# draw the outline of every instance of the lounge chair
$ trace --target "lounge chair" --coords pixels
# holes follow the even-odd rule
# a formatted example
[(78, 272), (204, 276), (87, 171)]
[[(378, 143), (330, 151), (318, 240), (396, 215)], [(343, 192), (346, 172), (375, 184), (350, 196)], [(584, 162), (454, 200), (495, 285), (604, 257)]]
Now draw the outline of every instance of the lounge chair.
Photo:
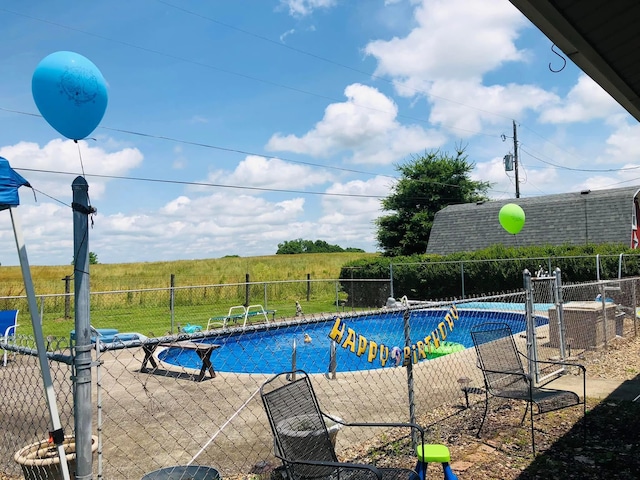
[[(17, 320), (19, 310), (0, 310), (0, 335), (2, 335), (3, 343), (8, 345), (9, 339), (10, 337), (14, 337), (16, 333), (16, 329), (18, 325)], [(7, 366), (7, 350), (4, 350), (3, 359), (3, 366)]]
[(574, 392), (543, 387), (553, 381), (555, 377), (537, 386), (531, 373), (525, 372), (521, 358), (529, 359), (517, 350), (512, 331), (509, 325), (505, 323), (485, 323), (471, 328), (471, 334), (478, 358), (478, 367), (482, 370), (485, 386), (485, 408), (482, 421), (476, 435), (479, 437), (488, 412), (489, 396), (518, 400), (527, 402), (527, 407), (521, 421), (523, 423), (529, 410), (531, 423), (532, 450), (535, 456), (534, 413), (534, 405), (537, 409), (536, 415), (572, 406), (583, 404), (583, 414), (586, 414), (586, 370), (583, 365), (565, 362), (539, 361), (534, 363), (546, 365), (560, 365), (576, 367), (580, 369), (583, 379), (583, 400)]
[(360, 480), (414, 480), (418, 479), (418, 474), (413, 470), (398, 468), (377, 468), (370, 464), (347, 463), (339, 462), (334, 449), (334, 445), (326, 421), (338, 426), (377, 427), (406, 427), (418, 432), (424, 444), (424, 430), (416, 424), (404, 423), (346, 423), (338, 418), (322, 413), (309, 377), (304, 371), (299, 371), (280, 373), (265, 382), (261, 388), (261, 395), (270, 425), (274, 435), (276, 456), (282, 460), (288, 479), (295, 480), (324, 478), (329, 479)]

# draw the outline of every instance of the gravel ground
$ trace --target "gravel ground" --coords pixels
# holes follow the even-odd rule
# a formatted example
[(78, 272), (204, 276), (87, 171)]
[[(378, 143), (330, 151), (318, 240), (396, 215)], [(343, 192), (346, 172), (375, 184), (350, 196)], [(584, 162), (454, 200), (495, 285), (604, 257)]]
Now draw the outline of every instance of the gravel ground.
[[(428, 427), (429, 442), (446, 444), (450, 447), (453, 468), (460, 480), (513, 480), (554, 479), (611, 480), (640, 478), (640, 456), (636, 454), (640, 448), (640, 402), (588, 399), (587, 427), (585, 431), (582, 408), (574, 407), (535, 417), (537, 454), (534, 458), (531, 451), (529, 422), (519, 425), (525, 408), (523, 402), (491, 401), (491, 409), (479, 440), (475, 434), (482, 416), (483, 404), (478, 402), (467, 409), (460, 406), (442, 407), (417, 420)], [(631, 380), (640, 375), (640, 336), (634, 338), (617, 341), (600, 350), (585, 352), (575, 359), (587, 367), (587, 378)], [(369, 462), (382, 466), (401, 466), (411, 468), (415, 467), (415, 457), (407, 439), (390, 443), (394, 432), (388, 432), (376, 441), (343, 452), (342, 460)], [(430, 465), (428, 478), (442, 478), (440, 465)], [(247, 477), (230, 478), (224, 480), (262, 480), (269, 475), (254, 474)], [(0, 473), (0, 480), (20, 480), (21, 476), (10, 476)], [(477, 401), (484, 396), (475, 396)]]
[[(619, 401), (606, 398), (601, 400), (587, 399), (586, 431), (581, 407), (573, 407), (535, 417), (537, 456), (532, 456), (529, 421), (519, 425), (524, 411), (524, 402), (492, 401), (490, 411), (480, 439), (475, 436), (483, 411), (483, 403), (478, 403), (467, 409), (447, 406), (420, 419), (421, 424), (430, 426), (431, 442), (448, 444), (451, 452), (452, 467), (460, 480), (480, 480), (589, 479), (626, 480), (640, 478), (640, 456), (636, 454), (640, 448), (640, 402)], [(592, 378), (627, 380), (635, 379), (640, 372), (640, 337), (618, 341), (601, 350), (584, 353), (576, 359), (587, 367), (587, 382)], [(352, 450), (352, 457), (365, 462), (378, 459), (377, 464), (413, 467), (416, 459), (407, 441), (400, 441), (360, 455)], [(429, 465), (430, 478), (440, 478), (440, 465)]]

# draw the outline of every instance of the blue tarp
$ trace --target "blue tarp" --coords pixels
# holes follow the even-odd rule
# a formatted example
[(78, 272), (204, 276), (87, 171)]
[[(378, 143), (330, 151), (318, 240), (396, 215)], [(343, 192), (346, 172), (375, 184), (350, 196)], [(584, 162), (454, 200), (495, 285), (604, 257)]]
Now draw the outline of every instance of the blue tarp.
[(4, 210), (12, 206), (19, 206), (19, 201), (18, 188), (21, 186), (30, 186), (28, 181), (12, 169), (7, 160), (1, 157), (0, 158), (0, 210)]

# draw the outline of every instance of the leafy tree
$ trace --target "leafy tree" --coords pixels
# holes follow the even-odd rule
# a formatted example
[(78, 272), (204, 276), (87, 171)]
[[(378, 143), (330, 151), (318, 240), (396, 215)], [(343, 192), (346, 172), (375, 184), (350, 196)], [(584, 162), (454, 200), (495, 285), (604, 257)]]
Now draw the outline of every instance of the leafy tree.
[[(90, 251), (89, 254), (89, 264), (92, 265), (98, 264), (98, 257), (96, 253)], [(75, 259), (70, 263), (73, 265), (75, 265)]]
[(400, 174), (400, 178), (393, 188), (393, 192), (382, 201), (383, 211), (392, 212), (376, 219), (378, 245), (386, 256), (408, 255), (425, 253), (435, 214), (447, 205), (474, 202), (487, 199), (486, 192), (490, 186), (490, 182), (473, 181), (468, 177), (475, 164), (467, 160), (464, 147), (456, 147), (456, 152), (453, 156), (436, 150), (414, 158), (405, 165), (396, 165), (396, 169)]
[(317, 240), (314, 242), (310, 240), (297, 239), (295, 240), (285, 241), (284, 243), (278, 244), (278, 249), (276, 254), (289, 254), (312, 253), (335, 253), (348, 251), (351, 252), (363, 252), (363, 250), (354, 248), (343, 249), (343, 248), (337, 245), (332, 245), (322, 240)]

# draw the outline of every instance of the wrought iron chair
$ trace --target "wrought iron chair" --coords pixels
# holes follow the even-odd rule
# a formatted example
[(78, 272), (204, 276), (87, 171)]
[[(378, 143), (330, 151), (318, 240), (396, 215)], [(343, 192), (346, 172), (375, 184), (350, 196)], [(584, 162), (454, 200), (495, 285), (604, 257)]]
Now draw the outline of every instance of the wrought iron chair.
[(548, 388), (544, 388), (546, 384), (553, 381), (556, 377), (536, 386), (534, 379), (530, 373), (525, 372), (521, 358), (529, 359), (517, 350), (511, 327), (505, 323), (485, 323), (471, 328), (471, 334), (478, 358), (478, 367), (482, 370), (485, 386), (485, 408), (482, 421), (476, 435), (479, 437), (488, 412), (489, 396), (526, 401), (527, 407), (521, 421), (523, 423), (528, 412), (530, 412), (532, 448), (535, 456), (534, 413), (534, 405), (537, 409), (536, 415), (572, 406), (583, 404), (583, 415), (586, 414), (586, 370), (584, 366), (576, 363), (547, 361), (540, 361), (534, 362), (539, 364), (572, 366), (580, 369), (583, 379), (583, 393), (582, 402), (576, 393), (570, 391)]
[(416, 424), (404, 423), (345, 423), (341, 419), (324, 414), (321, 410), (308, 375), (303, 371), (279, 373), (265, 382), (261, 388), (261, 395), (274, 438), (276, 456), (282, 460), (288, 479), (293, 480), (311, 479), (378, 480), (417, 480), (419, 475), (413, 470), (398, 468), (377, 468), (373, 465), (339, 462), (334, 449), (335, 436), (333, 440), (327, 427), (326, 419), (339, 426), (375, 427), (406, 427), (418, 432), (424, 444), (424, 430)]

